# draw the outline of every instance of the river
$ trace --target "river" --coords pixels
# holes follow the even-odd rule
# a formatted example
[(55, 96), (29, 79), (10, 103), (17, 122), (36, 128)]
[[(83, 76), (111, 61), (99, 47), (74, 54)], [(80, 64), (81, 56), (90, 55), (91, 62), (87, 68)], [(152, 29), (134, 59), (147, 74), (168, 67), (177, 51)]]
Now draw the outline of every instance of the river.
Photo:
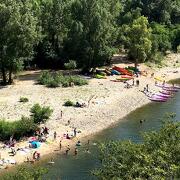
[[(92, 176), (90, 172), (92, 170), (100, 165), (98, 159), (98, 152), (96, 142), (102, 142), (111, 140), (115, 140), (130, 139), (137, 143), (142, 141), (141, 137), (141, 133), (146, 131), (155, 130), (159, 129), (162, 125), (162, 119), (166, 112), (176, 112), (176, 120), (180, 120), (180, 91), (176, 96), (165, 103), (152, 103), (140, 108), (135, 111), (131, 113), (123, 119), (115, 126), (111, 128), (105, 130), (101, 132), (92, 138), (90, 148), (90, 153), (85, 152), (87, 146), (83, 145), (79, 149), (78, 155), (76, 156), (71, 155), (67, 156), (60, 156), (56, 158), (55, 163), (52, 167), (49, 167), (49, 172), (44, 179), (57, 180), (57, 179), (66, 180), (92, 180), (97, 178)], [(146, 120), (140, 125), (140, 119)]]

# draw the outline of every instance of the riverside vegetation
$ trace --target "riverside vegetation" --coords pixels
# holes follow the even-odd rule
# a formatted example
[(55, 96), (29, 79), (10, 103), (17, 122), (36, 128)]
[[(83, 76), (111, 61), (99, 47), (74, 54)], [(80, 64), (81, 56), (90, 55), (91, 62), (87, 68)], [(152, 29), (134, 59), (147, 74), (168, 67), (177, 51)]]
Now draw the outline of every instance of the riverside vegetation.
[(9, 140), (11, 136), (16, 139), (18, 140), (26, 136), (31, 136), (38, 128), (38, 124), (43, 123), (45, 123), (50, 117), (53, 111), (50, 107), (42, 107), (38, 104), (35, 104), (31, 109), (31, 117), (24, 117), (24, 116), (19, 120), (11, 122), (3, 120), (0, 120), (0, 140)]
[[(163, 60), (163, 56), (168, 50), (179, 51), (180, 39), (180, 16), (179, 14), (180, 4), (178, 0), (164, 0), (157, 1), (131, 0), (127, 1), (119, 0), (52, 0), (30, 0), (25, 3), (21, 0), (0, 0), (0, 20), (1, 24), (0, 35), (0, 75), (4, 85), (13, 83), (13, 75), (24, 68), (28, 68), (35, 65), (41, 68), (63, 68), (70, 69), (78, 67), (83, 69), (83, 72), (87, 72), (90, 68), (99, 66), (109, 64), (114, 53), (118, 53), (121, 50), (126, 49), (129, 56), (134, 63), (152, 61), (158, 63)], [(50, 86), (55, 86), (59, 84), (55, 81), (51, 82)]]

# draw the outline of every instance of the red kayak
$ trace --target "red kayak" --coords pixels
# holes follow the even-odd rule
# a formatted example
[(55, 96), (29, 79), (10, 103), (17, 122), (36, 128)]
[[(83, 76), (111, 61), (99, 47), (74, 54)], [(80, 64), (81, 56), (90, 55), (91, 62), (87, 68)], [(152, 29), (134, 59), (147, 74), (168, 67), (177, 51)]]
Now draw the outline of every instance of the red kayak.
[(121, 73), (122, 74), (130, 76), (134, 75), (127, 70), (126, 69), (115, 66), (114, 68), (113, 66), (113, 69)]
[(123, 78), (134, 79), (134, 77), (127, 75), (122, 75), (121, 77)]

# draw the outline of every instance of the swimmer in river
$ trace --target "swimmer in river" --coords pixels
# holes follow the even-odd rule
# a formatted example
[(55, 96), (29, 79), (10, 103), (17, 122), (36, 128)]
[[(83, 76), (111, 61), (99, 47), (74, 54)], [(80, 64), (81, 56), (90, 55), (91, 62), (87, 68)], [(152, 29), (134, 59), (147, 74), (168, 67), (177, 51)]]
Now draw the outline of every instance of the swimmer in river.
[(78, 149), (76, 148), (75, 147), (74, 155), (76, 156), (78, 153)]

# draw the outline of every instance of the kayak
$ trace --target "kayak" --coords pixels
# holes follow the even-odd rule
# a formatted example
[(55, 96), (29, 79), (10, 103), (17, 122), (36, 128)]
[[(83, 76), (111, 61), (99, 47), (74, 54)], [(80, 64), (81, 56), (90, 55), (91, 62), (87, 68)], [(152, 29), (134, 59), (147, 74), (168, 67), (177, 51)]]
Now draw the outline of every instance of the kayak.
[(178, 92), (178, 89), (172, 88), (167, 88), (163, 87), (162, 89), (168, 91), (174, 92)]
[(102, 76), (102, 75), (97, 74), (96, 73), (95, 78), (100, 79), (107, 79), (107, 77), (106, 76)]
[(172, 92), (164, 90), (163, 90), (159, 91), (159, 92), (166, 95), (171, 95), (172, 97), (173, 93)]
[(126, 75), (122, 75), (121, 78), (135, 79), (134, 78), (134, 77)]
[(173, 97), (171, 95), (160, 93), (155, 93), (156, 96), (158, 96), (166, 98)]
[(180, 89), (180, 86), (175, 86), (169, 85), (165, 84), (167, 85), (157, 84), (156, 85), (157, 87), (166, 88)]
[(114, 68), (113, 66), (113, 69), (119, 72), (124, 75), (128, 75), (130, 76), (134, 75), (127, 70), (126, 69), (115, 66)]
[(111, 69), (111, 74), (114, 75), (118, 75), (122, 74), (118, 71), (113, 69), (112, 71)]
[(155, 98), (151, 97), (153, 98), (149, 98), (149, 100), (157, 102), (166, 102), (168, 100)]
[(118, 78), (115, 80), (124, 81), (131, 80), (128, 78)]
[(156, 94), (155, 94), (150, 97), (153, 98), (164, 100), (167, 100), (169, 98), (167, 97), (163, 97)]
[(158, 81), (165, 81), (165, 79), (160, 77), (155, 77), (154, 79)]

